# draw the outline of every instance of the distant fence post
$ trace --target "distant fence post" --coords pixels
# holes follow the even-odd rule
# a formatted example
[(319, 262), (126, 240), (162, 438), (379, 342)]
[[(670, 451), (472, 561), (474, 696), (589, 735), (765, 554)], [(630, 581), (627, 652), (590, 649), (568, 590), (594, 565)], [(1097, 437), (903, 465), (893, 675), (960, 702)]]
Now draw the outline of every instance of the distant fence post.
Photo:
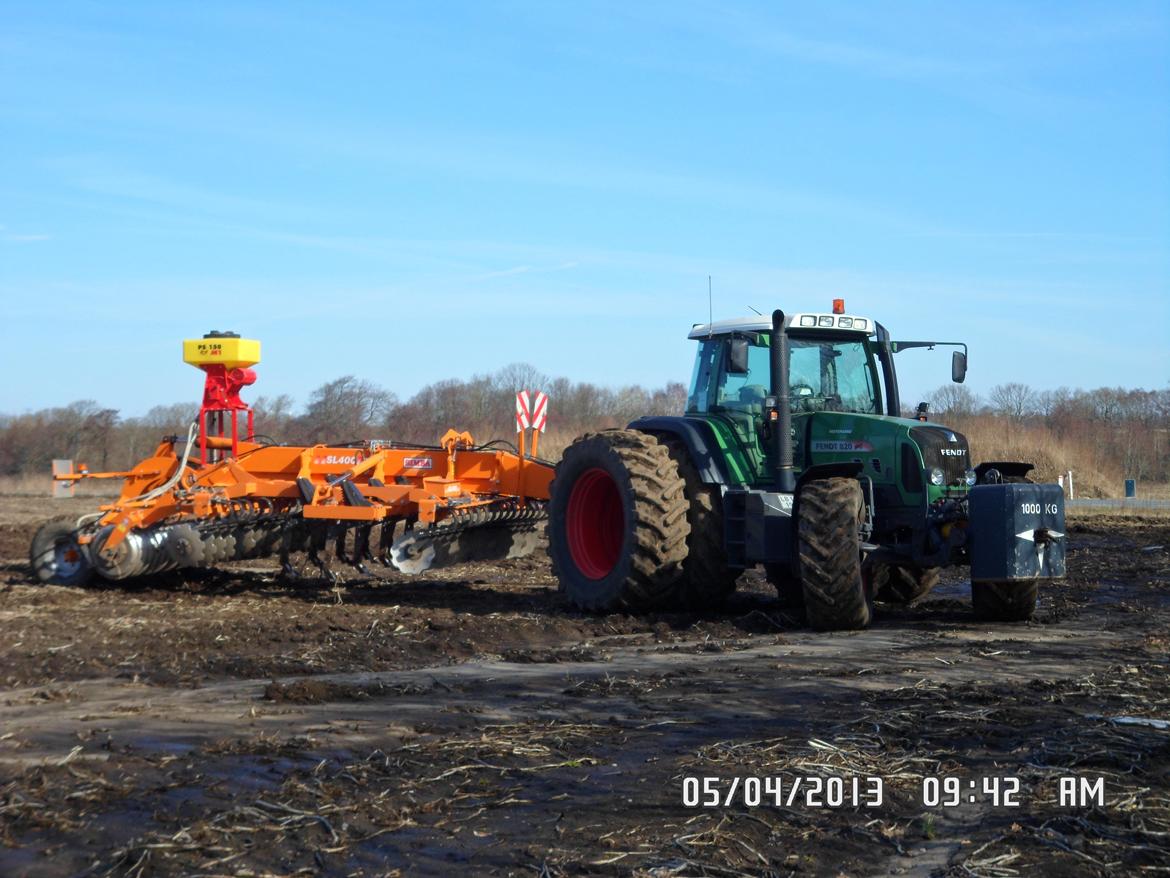
[(1073, 473), (1071, 469), (1067, 472), (1068, 482), (1068, 493), (1069, 499), (1075, 499), (1074, 487), (1073, 478)]
[[(54, 478), (51, 484), (51, 496), (56, 499), (73, 497), (75, 484), (73, 480), (58, 480)], [(53, 459), (51, 464), (53, 476), (74, 474), (74, 463), (72, 459)]]

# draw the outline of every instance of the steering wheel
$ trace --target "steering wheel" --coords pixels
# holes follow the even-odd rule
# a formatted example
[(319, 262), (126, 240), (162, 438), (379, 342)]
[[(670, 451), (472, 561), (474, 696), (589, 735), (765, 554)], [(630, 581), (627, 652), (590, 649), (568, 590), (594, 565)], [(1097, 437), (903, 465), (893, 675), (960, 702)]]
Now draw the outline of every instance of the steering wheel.
[(790, 394), (790, 407), (795, 411), (806, 412), (829, 411), (841, 411), (843, 407), (841, 397), (836, 394), (821, 395), (817, 393), (813, 387), (807, 384), (802, 383), (791, 386)]

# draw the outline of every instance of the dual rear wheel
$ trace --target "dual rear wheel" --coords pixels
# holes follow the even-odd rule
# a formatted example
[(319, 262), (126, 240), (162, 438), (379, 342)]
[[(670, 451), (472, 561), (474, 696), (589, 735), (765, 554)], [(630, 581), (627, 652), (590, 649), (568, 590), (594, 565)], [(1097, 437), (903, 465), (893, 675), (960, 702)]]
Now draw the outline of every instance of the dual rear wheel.
[[(584, 436), (566, 450), (549, 491), (549, 553), (560, 588), (573, 605), (594, 611), (706, 607), (717, 603), (733, 590), (738, 572), (729, 565), (725, 549), (722, 504), (716, 487), (703, 484), (684, 445), (677, 438), (627, 430), (609, 430)], [(809, 483), (802, 492), (798, 515), (801, 577), (797, 586), (811, 625), (819, 629), (862, 628), (870, 621), (870, 600), (861, 572), (858, 529), (863, 499), (856, 479), (834, 478)]]
[[(734, 589), (738, 571), (729, 565), (725, 549), (722, 504), (716, 487), (703, 484), (685, 447), (677, 438), (627, 430), (609, 430), (584, 436), (566, 450), (549, 491), (549, 554), (562, 591), (573, 605), (592, 611), (695, 608), (715, 605)], [(861, 490), (855, 479), (836, 478), (809, 483), (802, 492), (798, 523), (801, 561), (798, 588), (811, 624), (820, 629), (864, 627), (870, 620), (869, 594), (861, 574), (858, 524), (862, 509)]]
[(679, 442), (632, 430), (608, 430), (583, 436), (565, 451), (550, 489), (549, 520), (549, 554), (561, 588), (570, 602), (584, 609), (598, 611), (617, 609), (636, 611), (709, 605), (718, 601), (734, 588), (736, 572), (728, 566), (723, 544), (722, 512), (717, 490), (702, 483)]

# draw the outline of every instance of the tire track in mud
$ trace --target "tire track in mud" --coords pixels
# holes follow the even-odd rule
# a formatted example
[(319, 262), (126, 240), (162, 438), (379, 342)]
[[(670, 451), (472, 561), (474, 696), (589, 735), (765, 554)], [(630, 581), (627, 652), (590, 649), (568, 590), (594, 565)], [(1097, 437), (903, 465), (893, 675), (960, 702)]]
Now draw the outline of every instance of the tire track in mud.
[[(705, 675), (731, 670), (739, 679), (732, 691), (720, 691), (721, 704), (704, 705), (712, 718), (720, 721), (733, 703), (738, 711), (766, 710), (765, 705), (799, 705), (856, 692), (912, 686), (923, 681), (963, 683), (994, 677), (1003, 683), (1084, 675), (1086, 651), (1094, 654), (1097, 666), (1117, 660), (1128, 651), (1114, 636), (1085, 626), (1032, 629), (1022, 638), (1013, 627), (984, 628), (953, 632), (946, 637), (876, 628), (849, 634), (789, 634), (785, 643), (717, 653), (610, 647), (604, 661), (539, 663), (474, 660), (455, 665), (389, 672), (331, 674), (209, 683), (195, 688), (165, 688), (113, 679), (80, 681), (55, 688), (29, 687), (4, 692), (6, 742), (0, 742), (0, 762), (32, 763), (69, 754), (79, 736), (96, 726), (127, 745), (175, 749), (242, 732), (294, 734), (299, 727), (319, 721), (325, 703), (333, 723), (346, 725), (381, 722), (381, 713), (392, 707), (396, 724), (429, 721), (436, 709), (434, 695), (441, 693), (444, 706), (489, 715), (497, 721), (512, 721), (532, 710), (528, 705), (563, 694), (567, 680), (585, 682), (599, 679)], [(286, 689), (308, 685), (307, 704), (297, 705), (295, 698), (282, 698), (280, 707), (265, 706), (265, 692), (275, 685)], [(554, 710), (573, 714), (580, 700), (561, 699)], [(618, 698), (611, 709), (623, 707)]]

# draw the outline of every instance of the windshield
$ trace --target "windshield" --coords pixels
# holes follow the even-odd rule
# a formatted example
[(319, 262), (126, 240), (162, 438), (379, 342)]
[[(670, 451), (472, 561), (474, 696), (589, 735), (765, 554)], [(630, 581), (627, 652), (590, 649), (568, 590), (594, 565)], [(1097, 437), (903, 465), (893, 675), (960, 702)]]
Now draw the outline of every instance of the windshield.
[(792, 338), (790, 342), (790, 379), (792, 412), (831, 411), (866, 413), (879, 413), (877, 395), (874, 391), (874, 375), (865, 342), (858, 340), (825, 340)]
[[(867, 344), (864, 340), (790, 338), (790, 406), (793, 413), (824, 411), (879, 413), (879, 397), (875, 390), (876, 373), (872, 365)], [(761, 333), (749, 335), (748, 371), (744, 374), (728, 373), (725, 352), (729, 338), (725, 336), (702, 341), (696, 359), (687, 411), (735, 413), (757, 416), (762, 415), (764, 400), (770, 393), (769, 335)]]

